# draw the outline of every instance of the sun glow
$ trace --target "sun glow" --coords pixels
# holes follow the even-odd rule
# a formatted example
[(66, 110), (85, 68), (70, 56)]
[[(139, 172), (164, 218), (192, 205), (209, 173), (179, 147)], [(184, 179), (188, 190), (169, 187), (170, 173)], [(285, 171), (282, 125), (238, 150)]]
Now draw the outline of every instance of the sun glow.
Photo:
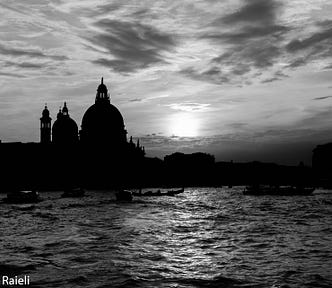
[(171, 117), (169, 126), (170, 134), (175, 136), (186, 137), (193, 137), (198, 136), (199, 127), (199, 123), (198, 119), (194, 117), (195, 116), (191, 113), (177, 113), (179, 114), (175, 114)]

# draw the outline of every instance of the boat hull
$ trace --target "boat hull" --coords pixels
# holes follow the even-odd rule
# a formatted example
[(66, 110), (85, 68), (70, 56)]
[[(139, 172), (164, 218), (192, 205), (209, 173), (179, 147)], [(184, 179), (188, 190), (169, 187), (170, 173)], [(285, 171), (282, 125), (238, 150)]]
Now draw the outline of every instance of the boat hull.
[(41, 202), (42, 200), (40, 197), (38, 192), (36, 191), (16, 191), (18, 192), (14, 192), (8, 193), (6, 198), (2, 200), (4, 201), (2, 202), (13, 204), (17, 204), (36, 203)]
[(311, 195), (315, 189), (316, 188), (301, 188), (289, 187), (273, 188), (267, 187), (269, 188), (255, 188), (257, 189), (247, 187), (243, 192), (244, 195), (252, 195), (259, 196), (263, 195), (282, 196), (304, 196)]
[(131, 192), (126, 190), (123, 190), (116, 193), (116, 200), (119, 201), (131, 202), (133, 200), (133, 196)]
[(74, 198), (83, 197), (85, 194), (85, 190), (81, 188), (79, 188), (75, 189), (65, 190), (63, 194), (60, 196), (63, 198)]

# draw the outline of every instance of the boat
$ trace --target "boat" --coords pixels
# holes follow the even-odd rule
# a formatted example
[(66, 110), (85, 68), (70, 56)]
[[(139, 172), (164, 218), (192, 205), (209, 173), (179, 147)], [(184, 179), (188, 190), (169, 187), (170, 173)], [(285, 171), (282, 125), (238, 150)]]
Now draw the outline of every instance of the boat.
[(133, 192), (132, 195), (138, 197), (155, 197), (170, 196), (174, 196), (176, 195), (184, 192), (184, 188), (177, 190), (170, 190), (165, 192), (161, 192), (161, 190), (159, 189), (155, 192), (154, 192), (150, 190), (144, 193), (143, 194), (141, 190), (138, 192)]
[(180, 194), (184, 192), (184, 188), (180, 188), (182, 189), (174, 190), (169, 190), (167, 193), (168, 196), (174, 196)]
[(72, 189), (68, 189), (64, 190), (63, 194), (60, 196), (63, 198), (74, 198), (83, 197), (85, 193), (85, 190), (81, 188), (70, 188)]
[(34, 190), (23, 190), (21, 191), (15, 191), (7, 193), (7, 197), (4, 199), (2, 200), (6, 203), (19, 204), (24, 203), (22, 204), (29, 203), (36, 203), (42, 201), (42, 200), (40, 197), (38, 192)]
[(257, 195), (255, 196), (266, 195), (287, 196), (293, 196), (300, 195), (304, 196), (307, 195), (311, 195), (315, 189), (315, 188), (311, 187), (291, 186), (264, 186), (255, 185), (251, 186), (247, 186), (243, 192), (244, 195)]
[(127, 190), (121, 190), (117, 192), (116, 193), (116, 200), (119, 201), (131, 202), (133, 198), (132, 192)]

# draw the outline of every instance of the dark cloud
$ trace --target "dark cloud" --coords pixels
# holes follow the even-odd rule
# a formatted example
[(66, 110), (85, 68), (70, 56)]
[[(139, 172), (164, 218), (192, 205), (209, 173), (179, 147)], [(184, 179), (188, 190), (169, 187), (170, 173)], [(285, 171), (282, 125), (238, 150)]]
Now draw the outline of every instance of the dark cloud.
[[(332, 27), (330, 28), (316, 33), (302, 40), (300, 40), (296, 39), (291, 41), (286, 47), (286, 49), (290, 52), (296, 52), (300, 50), (307, 49), (322, 43), (327, 42), (324, 44), (331, 45), (332, 41)], [(318, 51), (316, 53), (326, 48), (323, 44), (323, 46), (318, 47)]]
[(281, 71), (277, 71), (274, 73), (274, 77), (268, 78), (261, 81), (261, 83), (270, 83), (276, 81), (283, 80), (281, 79), (286, 78), (290, 77), (283, 72)]
[(138, 69), (145, 68), (156, 63), (165, 61), (164, 56), (161, 54), (166, 51), (170, 51), (175, 45), (175, 39), (170, 35), (160, 31), (153, 27), (135, 22), (125, 22), (113, 20), (103, 19), (94, 24), (104, 31), (89, 39), (93, 43), (102, 47), (107, 50), (111, 57), (116, 59), (106, 59), (103, 57), (92, 62), (109, 67), (120, 72), (132, 72)]
[(286, 74), (282, 71), (276, 71), (275, 74), (276, 77), (285, 78), (289, 78), (289, 75)]
[(260, 41), (252, 42), (248, 45), (241, 45), (234, 47), (220, 56), (213, 59), (212, 61), (217, 63), (230, 65), (233, 66), (233, 71), (237, 71), (243, 69), (245, 62), (247, 65), (245, 70), (250, 71), (250, 66), (253, 66), (257, 68), (263, 68), (271, 66), (276, 62), (278, 58), (282, 53), (281, 48), (280, 48), (269, 42), (263, 43)]
[(300, 66), (303, 66), (312, 61), (319, 59), (323, 59), (328, 58), (332, 56), (332, 21), (325, 21), (323, 22), (316, 23), (316, 27), (318, 30), (318, 32), (314, 33), (308, 37), (301, 39), (295, 39), (289, 42), (285, 47), (286, 51), (292, 54), (299, 53), (303, 55), (302, 57), (297, 59), (291, 63), (288, 67), (292, 68), (296, 68)]
[(280, 78), (276, 77), (271, 77), (273, 78), (269, 78), (261, 81), (261, 83), (269, 83), (280, 80)]
[(247, 41), (253, 39), (258, 39), (263, 37), (267, 37), (279, 38), (289, 31), (287, 27), (280, 25), (270, 25), (272, 26), (252, 27), (244, 27), (237, 31), (226, 32), (222, 33), (218, 32), (214, 32), (203, 36), (203, 38), (208, 38), (214, 40), (222, 41), (223, 43), (236, 44), (242, 44)]
[(14, 73), (4, 72), (0, 72), (0, 75), (9, 77), (20, 78), (26, 78), (26, 76), (20, 74)]
[(19, 62), (5, 61), (3, 64), (3, 66), (8, 67), (15, 67), (25, 69), (40, 69), (45, 67), (45, 64), (39, 63), (23, 62)]
[(0, 54), (10, 56), (16, 57), (20, 57), (24, 56), (34, 58), (49, 58), (54, 60), (58, 60), (60, 61), (68, 59), (68, 57), (60, 55), (50, 55), (36, 49), (21, 49), (10, 47), (4, 47), (6, 46), (0, 44)]
[(284, 33), (289, 31), (288, 27), (281, 25), (277, 22), (277, 13), (280, 11), (281, 3), (274, 0), (245, 0), (243, 6), (237, 11), (222, 17), (212, 22), (212, 27), (224, 28), (226, 27), (230, 30), (226, 32), (219, 31), (207, 34), (202, 37), (208, 38), (232, 44), (240, 44), (249, 40), (268, 36), (281, 37)]
[(180, 74), (181, 73), (195, 80), (204, 81), (210, 82), (216, 84), (225, 84), (230, 82), (230, 81), (229, 77), (222, 72), (218, 67), (213, 67), (207, 70), (203, 71), (196, 71), (194, 67), (190, 67), (180, 71)]
[(332, 98), (332, 96), (324, 96), (320, 97), (317, 97), (312, 100), (324, 100), (330, 98)]
[(231, 123), (227, 125), (225, 126), (227, 126), (234, 129), (241, 129), (246, 127), (247, 125), (248, 127), (248, 123), (241, 122), (237, 122), (235, 123)]
[(306, 65), (308, 60), (304, 58), (301, 57), (291, 61), (292, 62), (288, 65), (286, 66), (289, 68), (295, 68)]
[(223, 23), (234, 25), (232, 24), (242, 23), (246, 24), (249, 23), (266, 24), (270, 24), (274, 22), (276, 18), (276, 12), (280, 7), (280, 2), (273, 0), (244, 0), (245, 5), (243, 6), (237, 11), (219, 20)]
[(136, 98), (134, 99), (130, 99), (129, 102), (140, 102), (144, 99)]
[[(281, 2), (273, 0), (244, 0), (241, 7), (235, 12), (225, 15), (211, 23), (210, 27), (212, 31), (201, 36), (203, 38), (208, 39), (227, 48), (220, 56), (216, 57), (211, 60), (212, 69), (217, 75), (217, 69), (227, 71), (227, 73), (218, 73), (230, 79), (234, 79), (236, 76), (241, 77), (241, 81), (245, 80), (244, 76), (254, 68), (260, 70), (273, 66), (278, 60), (283, 52), (283, 45), (282, 41), (285, 35), (290, 31), (289, 27), (282, 25), (278, 22), (278, 15), (282, 7)], [(278, 74), (275, 78), (279, 77)]]
[(326, 66), (325, 65), (324, 70), (328, 70), (332, 69), (332, 64), (330, 64)]

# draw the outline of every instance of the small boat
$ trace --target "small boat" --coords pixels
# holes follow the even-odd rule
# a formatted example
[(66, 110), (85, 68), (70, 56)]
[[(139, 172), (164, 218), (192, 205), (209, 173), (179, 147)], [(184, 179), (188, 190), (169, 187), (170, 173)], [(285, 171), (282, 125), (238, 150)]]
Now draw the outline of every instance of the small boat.
[(117, 192), (116, 193), (116, 200), (118, 201), (122, 201), (131, 202), (133, 198), (133, 196), (131, 192), (132, 191), (125, 190), (121, 190)]
[(133, 192), (132, 194), (133, 196), (142, 197), (156, 197), (169, 196), (173, 196), (182, 193), (184, 191), (183, 189), (171, 191), (163, 192), (159, 191), (161, 190), (159, 188), (156, 192), (150, 191), (146, 191), (148, 192), (142, 193), (141, 191), (137, 193), (138, 192)]
[(294, 196), (298, 195), (300, 196), (311, 195), (315, 189), (316, 188), (308, 187), (303, 187), (297, 186), (299, 187), (289, 186), (262, 186), (256, 185), (252, 186), (247, 186), (243, 192), (244, 195), (257, 195), (255, 196), (266, 195), (287, 196)]
[(68, 189), (64, 190), (64, 193), (60, 196), (63, 198), (70, 198), (83, 197), (85, 193), (85, 190), (81, 188), (70, 188), (72, 189)]
[(167, 193), (168, 196), (172, 196), (180, 194), (184, 192), (184, 188), (180, 188), (182, 189), (174, 190), (169, 190)]
[(9, 203), (15, 204), (36, 203), (42, 201), (42, 200), (40, 197), (38, 192), (34, 190), (29, 190), (25, 191), (16, 191), (8, 193), (7, 192), (7, 197), (4, 199), (3, 200), (4, 202)]

